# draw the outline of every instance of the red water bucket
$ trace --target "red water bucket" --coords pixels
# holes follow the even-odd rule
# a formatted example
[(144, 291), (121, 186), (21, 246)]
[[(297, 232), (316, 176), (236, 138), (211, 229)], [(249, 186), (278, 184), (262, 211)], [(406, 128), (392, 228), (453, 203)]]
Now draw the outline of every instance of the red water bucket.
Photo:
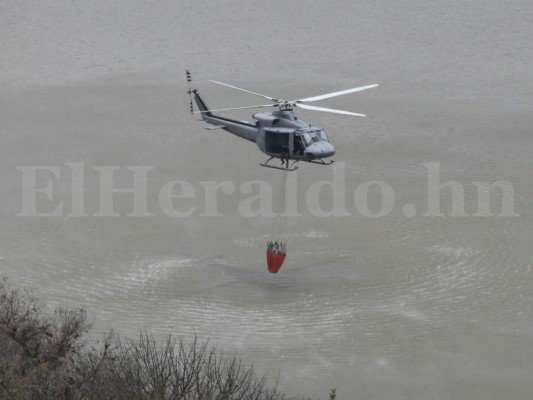
[(267, 261), (268, 269), (270, 273), (277, 273), (281, 267), (286, 257), (286, 253), (278, 251), (267, 250)]

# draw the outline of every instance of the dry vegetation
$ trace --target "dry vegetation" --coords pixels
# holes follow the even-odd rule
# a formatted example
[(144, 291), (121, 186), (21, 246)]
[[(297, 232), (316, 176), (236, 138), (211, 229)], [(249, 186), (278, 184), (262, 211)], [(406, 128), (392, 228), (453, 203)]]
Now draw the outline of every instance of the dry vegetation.
[(85, 309), (58, 309), (51, 314), (29, 293), (11, 289), (5, 279), (0, 281), (0, 399), (203, 399), (207, 400), (222, 399), (262, 400), (287, 398), (269, 383), (266, 376), (258, 376), (251, 367), (243, 365), (237, 357), (225, 357), (213, 346), (194, 337), (189, 344), (184, 339), (169, 337), (163, 342), (158, 342), (149, 334), (141, 333), (138, 339), (120, 339), (115, 335), (107, 335), (93, 345), (86, 345), (84, 336), (90, 328)]

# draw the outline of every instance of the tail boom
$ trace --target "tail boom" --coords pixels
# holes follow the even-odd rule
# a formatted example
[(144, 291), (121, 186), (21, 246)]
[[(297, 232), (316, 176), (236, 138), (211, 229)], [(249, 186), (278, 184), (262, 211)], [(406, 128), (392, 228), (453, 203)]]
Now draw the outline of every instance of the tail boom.
[(201, 116), (204, 121), (219, 128), (227, 131), (250, 141), (255, 142), (258, 134), (258, 128), (254, 125), (249, 123), (231, 119), (215, 115), (211, 112), (205, 102), (196, 89), (192, 89), (188, 92), (192, 94)]

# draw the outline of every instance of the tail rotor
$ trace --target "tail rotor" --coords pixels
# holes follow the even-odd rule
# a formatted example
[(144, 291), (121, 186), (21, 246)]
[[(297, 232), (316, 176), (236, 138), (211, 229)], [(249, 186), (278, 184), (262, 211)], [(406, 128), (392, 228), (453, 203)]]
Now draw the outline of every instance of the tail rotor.
[(193, 101), (192, 92), (193, 94), (193, 90), (191, 87), (192, 78), (191, 80), (191, 74), (189, 70), (186, 70), (186, 77), (188, 85), (189, 90), (186, 92), (189, 94), (190, 100), (190, 110), (192, 115), (194, 112)]

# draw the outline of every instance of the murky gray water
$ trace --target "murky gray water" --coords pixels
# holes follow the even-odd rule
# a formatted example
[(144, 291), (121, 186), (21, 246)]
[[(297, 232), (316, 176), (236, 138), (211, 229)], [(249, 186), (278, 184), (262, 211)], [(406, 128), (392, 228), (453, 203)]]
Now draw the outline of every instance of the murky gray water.
[[(94, 335), (111, 328), (132, 336), (143, 328), (158, 335), (169, 333), (210, 337), (228, 352), (234, 351), (263, 371), (279, 375), (282, 390), (321, 398), (334, 386), (342, 398), (377, 399), (530, 399), (533, 362), (533, 249), (532, 178), (533, 75), (531, 46), (533, 7), (529, 1), (443, 2), (261, 2), (236, 0), (219, 4), (191, 2), (58, 2), (10, 1), (0, 2), (0, 193), (1, 197), (0, 270), (15, 286), (31, 287), (50, 305), (85, 305), (95, 317)], [(206, 203), (200, 182), (231, 180), (237, 187), (250, 180), (264, 180), (279, 189), (280, 173), (257, 166), (265, 158), (253, 145), (220, 131), (207, 131), (189, 113), (183, 69), (192, 68), (196, 85), (213, 108), (255, 104), (256, 98), (205, 82), (213, 78), (269, 95), (290, 98), (309, 96), (375, 82), (382, 85), (371, 91), (324, 101), (320, 105), (366, 113), (370, 117), (361, 119), (300, 111), (303, 120), (325, 127), (338, 150), (335, 158), (346, 171), (346, 206), (349, 217), (318, 218), (306, 210), (306, 192), (315, 181), (332, 179), (332, 168), (304, 164), (297, 173), (297, 204), (303, 216), (286, 219), (289, 256), (278, 276), (267, 273), (264, 250), (274, 222), (268, 218), (244, 218), (237, 209), (246, 194), (218, 196), (219, 217), (201, 217)], [(99, 179), (95, 166), (118, 166), (116, 187), (132, 187), (132, 175), (126, 166), (149, 166), (148, 217), (126, 217), (132, 210), (132, 194), (115, 194), (116, 218), (94, 216), (99, 210)], [(456, 180), (463, 185), (466, 217), (424, 217), (428, 210), (427, 163), (440, 163), (440, 181)], [(22, 166), (57, 166), (59, 178), (43, 171), (36, 186), (51, 185), (52, 202), (42, 192), (36, 195), (43, 212), (53, 211), (62, 200), (64, 211), (60, 217), (22, 217)], [(370, 179), (385, 182), (395, 191), (394, 209), (384, 217), (368, 218), (355, 208), (353, 197), (357, 187)], [(479, 209), (476, 181), (505, 181), (513, 186), (516, 217), (497, 217), (503, 206), (497, 189), (492, 193), (492, 217), (473, 217)], [(170, 218), (161, 209), (158, 196), (165, 184), (174, 180), (190, 181), (198, 193), (197, 201), (183, 200), (179, 209), (197, 208), (188, 218)], [(84, 169), (84, 217), (70, 217), (72, 198), (71, 168), (66, 163), (79, 163)], [(441, 212), (451, 213), (451, 195), (442, 189)], [(380, 198), (371, 189), (369, 209), (378, 212)], [(331, 194), (325, 187), (321, 205), (330, 210)], [(414, 205), (415, 216), (405, 216), (404, 205)], [(227, 114), (245, 120), (252, 112)]]

